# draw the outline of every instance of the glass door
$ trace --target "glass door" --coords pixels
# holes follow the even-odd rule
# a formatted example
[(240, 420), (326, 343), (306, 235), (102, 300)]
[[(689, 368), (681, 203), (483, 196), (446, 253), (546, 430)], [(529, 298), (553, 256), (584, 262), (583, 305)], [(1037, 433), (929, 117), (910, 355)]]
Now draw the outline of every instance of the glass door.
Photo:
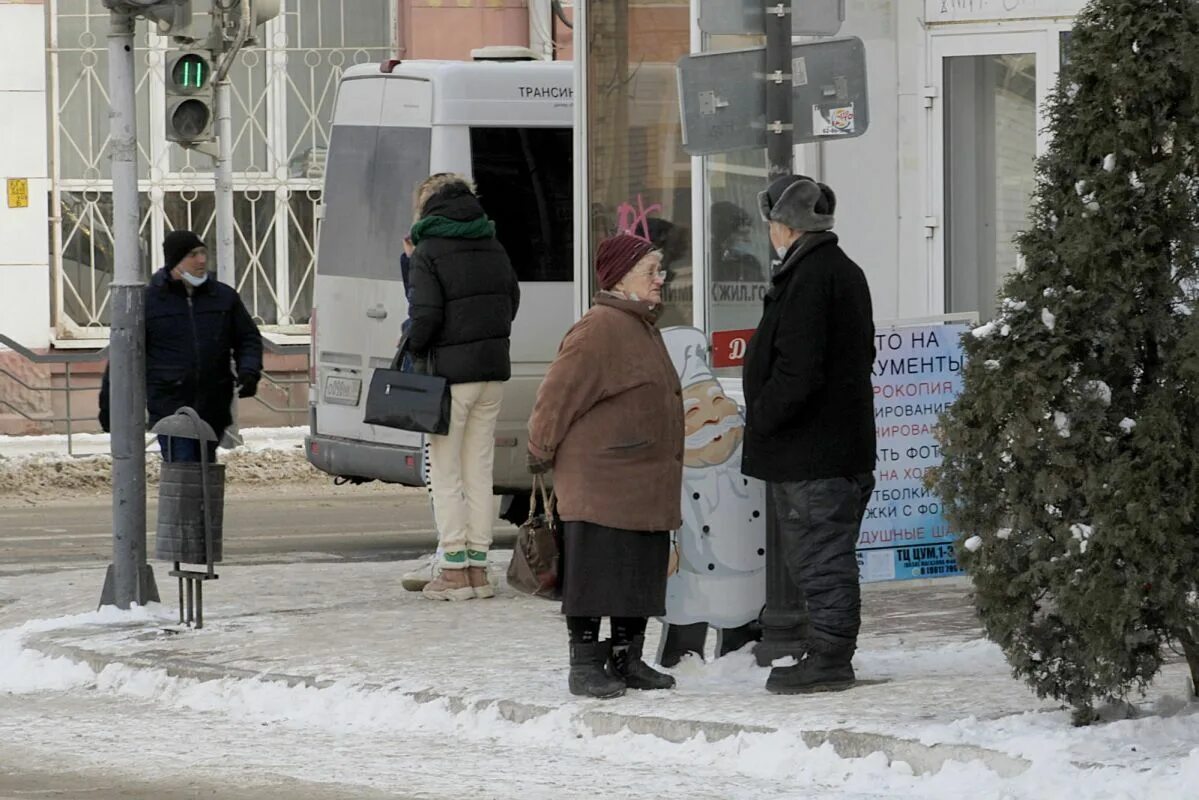
[(976, 312), (983, 321), (993, 316), (997, 292), (1005, 275), (1018, 267), (1019, 257), (1013, 238), (1026, 227), (1035, 183), (1035, 160), (1047, 144), (1041, 107), (1057, 75), (1057, 56), (1047, 32), (932, 37), (930, 72), (932, 95), (930, 196), (933, 200), (930, 307), (947, 313)]

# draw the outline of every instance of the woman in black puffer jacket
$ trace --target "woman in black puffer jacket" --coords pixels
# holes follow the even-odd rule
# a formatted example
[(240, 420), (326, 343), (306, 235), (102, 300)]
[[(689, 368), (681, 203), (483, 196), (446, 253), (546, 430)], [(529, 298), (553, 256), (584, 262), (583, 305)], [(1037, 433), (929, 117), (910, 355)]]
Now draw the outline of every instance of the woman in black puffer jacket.
[(411, 323), (406, 336), (410, 350), (417, 359), (428, 359), (433, 372), (451, 384), (452, 403), (449, 432), (445, 436), (430, 435), (431, 478), (442, 571), (422, 592), (428, 597), (445, 601), (494, 596), (486, 571), (494, 518), (493, 499), (494, 434), (503, 396), (503, 383), (511, 377), (509, 338), (519, 303), (519, 282), (511, 264), (469, 182), (460, 176), (444, 173), (431, 176), (416, 189), (417, 219), (410, 236), (414, 246), (409, 270)]

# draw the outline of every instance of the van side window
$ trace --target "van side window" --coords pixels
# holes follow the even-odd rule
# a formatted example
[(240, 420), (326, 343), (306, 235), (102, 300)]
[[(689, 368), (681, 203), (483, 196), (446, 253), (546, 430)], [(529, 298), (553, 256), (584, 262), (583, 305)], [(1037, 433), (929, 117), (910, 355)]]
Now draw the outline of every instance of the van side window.
[(571, 128), (471, 128), (472, 171), (482, 205), (497, 227), (497, 237), (506, 250), (521, 282), (573, 281), (573, 145)]
[(413, 222), (411, 188), (429, 174), (430, 128), (418, 128), (335, 125), (331, 137), (324, 196), (325, 216), (320, 229), (318, 261), (321, 275), (401, 281), (400, 258), (403, 251), (403, 240)]

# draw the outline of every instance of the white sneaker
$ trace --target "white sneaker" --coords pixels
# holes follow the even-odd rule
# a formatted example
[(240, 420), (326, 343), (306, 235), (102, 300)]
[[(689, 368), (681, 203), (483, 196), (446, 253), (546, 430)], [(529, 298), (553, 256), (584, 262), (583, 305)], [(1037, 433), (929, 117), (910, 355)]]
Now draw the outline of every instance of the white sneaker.
[(421, 592), (426, 585), (432, 581), (437, 574), (441, 558), (441, 553), (440, 549), (427, 557), (426, 563), (402, 575), (401, 580), (401, 585), (404, 590), (412, 592)]

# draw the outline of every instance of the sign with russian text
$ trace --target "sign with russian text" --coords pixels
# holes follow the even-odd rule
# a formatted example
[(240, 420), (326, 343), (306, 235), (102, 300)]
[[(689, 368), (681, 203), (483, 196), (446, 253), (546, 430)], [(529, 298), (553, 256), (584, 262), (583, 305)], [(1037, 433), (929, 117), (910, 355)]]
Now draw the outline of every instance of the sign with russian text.
[(931, 24), (941, 23), (984, 22), (1019, 19), (1069, 17), (1076, 15), (1086, 4), (1086, 0), (925, 0), (925, 21)]
[(963, 574), (954, 557), (953, 542), (957, 535), (946, 522), (940, 500), (924, 486), (924, 474), (942, 461), (935, 433), (939, 415), (955, 400), (962, 388), (963, 355), (959, 337), (971, 327), (965, 322), (892, 327), (876, 332), (876, 358), (873, 371), (874, 405), (877, 440), (876, 485), (862, 525), (858, 546), (858, 559), (863, 582), (938, 577)]

